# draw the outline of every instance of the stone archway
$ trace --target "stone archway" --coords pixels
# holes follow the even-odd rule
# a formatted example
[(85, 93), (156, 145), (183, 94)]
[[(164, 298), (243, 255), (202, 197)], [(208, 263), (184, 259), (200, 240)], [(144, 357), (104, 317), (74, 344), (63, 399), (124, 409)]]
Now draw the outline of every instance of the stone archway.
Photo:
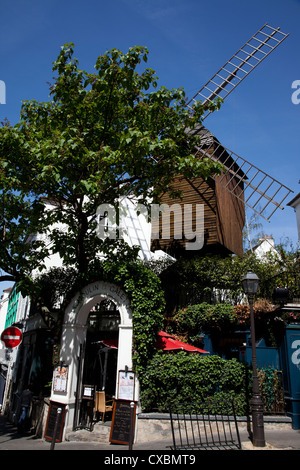
[[(124, 291), (114, 284), (108, 282), (100, 281), (89, 284), (74, 296), (66, 309), (62, 331), (60, 360), (68, 369), (68, 375), (67, 388), (66, 392), (62, 392), (52, 391), (51, 400), (67, 405), (66, 406), (65, 431), (70, 430), (73, 425), (79, 369), (79, 363), (80, 351), (85, 341), (87, 328), (87, 321), (89, 313), (93, 306), (105, 299), (111, 300), (116, 306), (120, 315), (117, 368), (116, 395), (117, 397), (118, 383), (118, 371), (132, 368), (132, 313), (129, 300)], [(138, 400), (138, 387), (136, 383), (135, 390), (135, 400)]]

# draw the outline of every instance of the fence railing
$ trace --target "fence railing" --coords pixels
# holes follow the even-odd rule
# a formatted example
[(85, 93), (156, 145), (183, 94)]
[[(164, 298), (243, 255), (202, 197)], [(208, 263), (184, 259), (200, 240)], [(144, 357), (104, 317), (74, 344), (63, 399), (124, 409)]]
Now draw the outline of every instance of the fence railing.
[[(210, 402), (207, 400), (202, 403), (182, 403), (170, 406), (169, 410), (171, 423), (173, 443), (172, 450), (218, 450), (241, 449), (241, 442), (233, 402), (216, 401)], [(218, 413), (221, 408), (222, 412)]]

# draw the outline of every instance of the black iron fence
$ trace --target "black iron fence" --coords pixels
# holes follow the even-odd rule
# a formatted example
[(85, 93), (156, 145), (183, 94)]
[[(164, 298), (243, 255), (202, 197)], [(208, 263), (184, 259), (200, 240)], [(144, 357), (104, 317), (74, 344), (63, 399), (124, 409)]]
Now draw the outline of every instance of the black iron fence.
[[(233, 402), (229, 401), (225, 401), (220, 402), (205, 400), (205, 402), (199, 403), (182, 403), (170, 406), (169, 410), (171, 423), (173, 443), (172, 450), (218, 450), (241, 449), (241, 442)], [(218, 413), (221, 408), (222, 412)]]

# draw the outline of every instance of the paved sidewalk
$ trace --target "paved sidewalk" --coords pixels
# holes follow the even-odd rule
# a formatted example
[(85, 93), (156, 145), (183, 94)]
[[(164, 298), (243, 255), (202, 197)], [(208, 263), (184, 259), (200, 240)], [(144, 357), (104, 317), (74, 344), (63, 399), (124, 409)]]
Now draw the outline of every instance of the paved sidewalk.
[[(254, 448), (249, 438), (247, 431), (241, 429), (240, 434), (242, 445), (242, 450), (268, 450), (300, 450), (300, 430), (293, 430), (291, 426), (279, 427), (275, 427), (265, 429), (265, 434), (266, 446), (262, 448)], [(51, 442), (46, 441), (43, 439), (37, 438), (29, 433), (24, 435), (20, 434), (15, 426), (7, 421), (3, 415), (0, 415), (0, 451), (7, 450), (50, 450), (51, 446)], [(54, 450), (97, 450), (106, 451), (106, 453), (116, 455), (121, 452), (129, 455), (127, 445), (121, 445), (88, 441), (66, 441), (55, 444)], [(137, 451), (155, 451), (172, 452), (170, 448), (173, 442), (169, 439), (157, 439), (149, 442), (137, 443), (133, 445), (132, 452)]]

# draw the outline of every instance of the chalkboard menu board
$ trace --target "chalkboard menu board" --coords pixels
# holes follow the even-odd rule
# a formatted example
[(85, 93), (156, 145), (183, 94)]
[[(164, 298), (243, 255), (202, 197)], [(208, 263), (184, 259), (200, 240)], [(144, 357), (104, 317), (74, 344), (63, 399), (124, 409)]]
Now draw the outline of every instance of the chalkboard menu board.
[(50, 401), (45, 432), (44, 436), (46, 440), (48, 440), (52, 441), (53, 437), (56, 420), (57, 416), (57, 412), (58, 408), (61, 408), (62, 412), (60, 413), (59, 418), (55, 442), (61, 442), (62, 438), (62, 434), (64, 422), (65, 414), (65, 407), (66, 405), (56, 402)]
[[(132, 437), (134, 434), (135, 421), (136, 409), (136, 403), (128, 400), (115, 400), (114, 404), (112, 420), (110, 435), (110, 442), (120, 444), (130, 444), (130, 430), (132, 433)], [(132, 431), (131, 428), (131, 415), (132, 417)], [(133, 406), (130, 405), (133, 404)]]

